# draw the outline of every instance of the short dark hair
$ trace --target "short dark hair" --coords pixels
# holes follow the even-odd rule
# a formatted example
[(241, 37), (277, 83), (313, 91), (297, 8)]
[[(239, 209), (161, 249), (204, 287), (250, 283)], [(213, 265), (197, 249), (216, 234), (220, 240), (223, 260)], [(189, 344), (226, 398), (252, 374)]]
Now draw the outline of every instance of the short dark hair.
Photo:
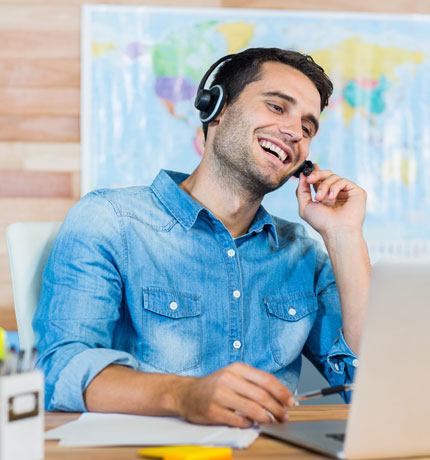
[[(321, 111), (328, 105), (328, 101), (333, 91), (333, 85), (330, 79), (325, 73), (323, 68), (314, 62), (311, 56), (292, 50), (285, 50), (278, 48), (250, 48), (236, 54), (230, 59), (226, 61), (219, 67), (210, 86), (219, 85), (223, 85), (227, 94), (227, 105), (234, 103), (246, 86), (251, 83), (260, 79), (262, 72), (262, 64), (266, 62), (279, 62), (292, 67), (298, 70), (308, 77), (313, 83), (320, 94), (321, 102)], [(205, 139), (207, 134), (208, 124), (203, 122), (203, 128)]]

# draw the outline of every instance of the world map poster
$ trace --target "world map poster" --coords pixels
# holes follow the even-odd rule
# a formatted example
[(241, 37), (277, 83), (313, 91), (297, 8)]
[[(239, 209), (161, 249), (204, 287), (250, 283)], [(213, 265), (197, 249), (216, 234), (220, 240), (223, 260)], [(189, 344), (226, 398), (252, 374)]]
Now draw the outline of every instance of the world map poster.
[[(329, 105), (322, 113), (320, 131), (311, 144), (310, 159), (324, 169), (330, 169), (362, 186), (368, 193), (365, 233), (373, 261), (383, 255), (430, 258), (430, 17), (421, 15), (385, 15), (295, 12), (275, 10), (170, 8), (85, 5), (83, 9), (82, 52), (82, 194), (97, 188), (150, 184), (161, 168), (189, 173), (199, 164), (203, 148), (203, 135), (197, 112), (193, 105), (198, 84), (208, 67), (222, 56), (251, 47), (277, 47), (296, 50), (311, 55), (331, 77), (335, 89)], [(268, 195), (263, 203), (269, 212), (291, 221), (300, 221), (295, 194), (297, 179), (292, 178), (280, 189)]]

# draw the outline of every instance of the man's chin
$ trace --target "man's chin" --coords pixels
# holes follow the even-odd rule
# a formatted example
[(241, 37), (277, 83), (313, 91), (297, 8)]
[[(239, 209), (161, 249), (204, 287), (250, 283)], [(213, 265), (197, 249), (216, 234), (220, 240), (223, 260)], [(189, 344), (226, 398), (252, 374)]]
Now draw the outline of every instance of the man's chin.
[(248, 170), (241, 178), (242, 187), (245, 189), (255, 197), (261, 197), (278, 189), (289, 180), (293, 173), (289, 172), (285, 175), (280, 175), (278, 171), (267, 171), (265, 172), (253, 170)]
[(290, 173), (285, 176), (276, 180), (274, 180), (270, 181), (267, 185), (269, 190), (267, 193), (273, 192), (274, 191), (280, 188), (291, 178), (293, 174), (291, 173)]
[(276, 180), (272, 178), (266, 178), (263, 180), (256, 181), (252, 191), (255, 195), (263, 196), (277, 190), (289, 180), (292, 175), (293, 174), (289, 174), (289, 175), (280, 179)]

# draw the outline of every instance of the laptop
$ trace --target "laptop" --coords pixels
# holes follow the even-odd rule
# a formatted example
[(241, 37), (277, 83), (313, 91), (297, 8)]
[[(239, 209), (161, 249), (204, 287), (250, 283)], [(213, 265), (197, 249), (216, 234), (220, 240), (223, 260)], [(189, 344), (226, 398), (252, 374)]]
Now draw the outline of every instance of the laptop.
[(355, 385), (347, 421), (327, 421), (276, 423), (261, 427), (261, 433), (341, 459), (358, 459), (419, 456), (430, 455), (430, 262), (407, 262), (384, 260), (373, 266), (369, 301), (359, 355), (360, 365), (355, 374)]

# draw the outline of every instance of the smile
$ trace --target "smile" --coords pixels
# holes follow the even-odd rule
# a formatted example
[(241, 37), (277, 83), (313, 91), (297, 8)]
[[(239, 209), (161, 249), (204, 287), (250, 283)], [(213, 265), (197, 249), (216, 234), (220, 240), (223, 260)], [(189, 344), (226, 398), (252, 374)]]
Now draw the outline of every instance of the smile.
[(267, 140), (261, 139), (259, 142), (260, 146), (267, 152), (273, 155), (278, 158), (281, 162), (285, 164), (286, 160), (289, 158), (289, 152), (286, 151), (277, 145)]

